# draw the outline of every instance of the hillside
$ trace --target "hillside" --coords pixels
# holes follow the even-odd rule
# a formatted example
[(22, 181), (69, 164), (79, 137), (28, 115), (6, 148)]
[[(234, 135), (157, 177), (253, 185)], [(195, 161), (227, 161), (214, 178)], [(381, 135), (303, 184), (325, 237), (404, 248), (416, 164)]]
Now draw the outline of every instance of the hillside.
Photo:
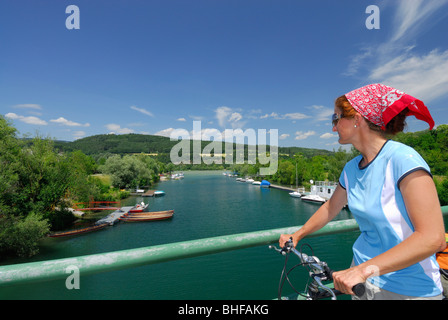
[[(91, 155), (105, 153), (121, 154), (136, 153), (146, 153), (169, 154), (172, 148), (179, 141), (171, 141), (170, 138), (161, 136), (137, 134), (125, 134), (121, 135), (107, 134), (91, 136), (71, 142), (59, 141), (55, 141), (55, 146), (62, 151), (68, 151), (81, 150), (84, 154)], [(292, 156), (296, 153), (301, 153), (307, 157), (311, 157), (315, 155), (328, 155), (334, 153), (327, 150), (293, 147), (279, 147), (279, 154), (288, 156)], [(211, 142), (209, 141), (201, 141), (201, 150)], [(223, 152), (226, 150), (223, 142), (222, 148)], [(236, 149), (236, 144), (233, 144), (233, 148)]]

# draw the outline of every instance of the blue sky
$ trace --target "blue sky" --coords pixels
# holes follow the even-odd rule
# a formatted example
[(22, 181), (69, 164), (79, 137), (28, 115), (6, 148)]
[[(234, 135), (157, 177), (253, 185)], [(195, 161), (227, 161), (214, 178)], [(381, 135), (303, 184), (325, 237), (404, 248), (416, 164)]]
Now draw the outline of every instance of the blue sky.
[[(279, 146), (298, 146), (333, 150), (339, 148), (336, 134), (332, 132), (330, 120), (335, 98), (365, 84), (379, 82), (395, 87), (425, 101), (437, 124), (448, 124), (448, 44), (446, 37), (448, 30), (448, 0), (386, 0), (382, 1), (338, 0), (189, 0), (106, 0), (1, 0), (0, 5), (0, 113), (9, 118), (21, 134), (40, 135), (69, 141), (90, 135), (112, 133), (135, 133), (167, 135), (178, 129), (193, 131), (193, 121), (201, 121), (204, 138), (217, 137), (226, 129), (278, 129)], [(80, 12), (80, 29), (66, 29), (66, 19), (71, 15), (65, 12), (68, 5), (76, 5)], [(379, 29), (368, 29), (365, 24), (370, 15), (365, 9), (370, 5), (379, 6)], [(408, 131), (426, 130), (427, 124), (412, 117), (408, 122)]]

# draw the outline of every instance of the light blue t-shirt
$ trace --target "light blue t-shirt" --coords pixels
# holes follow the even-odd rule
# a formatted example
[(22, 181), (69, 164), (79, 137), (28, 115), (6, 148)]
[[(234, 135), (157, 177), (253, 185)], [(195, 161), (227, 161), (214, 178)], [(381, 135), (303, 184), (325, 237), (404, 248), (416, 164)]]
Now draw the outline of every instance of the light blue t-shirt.
[[(362, 156), (358, 156), (347, 163), (339, 179), (339, 183), (347, 192), (348, 204), (349, 208), (359, 225), (361, 234), (353, 246), (354, 262), (358, 265), (394, 247), (412, 234), (414, 229), (407, 212), (399, 187), (400, 181), (409, 174), (417, 170), (426, 170), (430, 175), (430, 168), (420, 155), (412, 148), (400, 143), (389, 140), (384, 145), (374, 160), (364, 167), (359, 166)], [(406, 268), (378, 277), (371, 278), (372, 282), (383, 289), (404, 295), (423, 297), (435, 296), (442, 292), (440, 280), (439, 268), (434, 255)]]

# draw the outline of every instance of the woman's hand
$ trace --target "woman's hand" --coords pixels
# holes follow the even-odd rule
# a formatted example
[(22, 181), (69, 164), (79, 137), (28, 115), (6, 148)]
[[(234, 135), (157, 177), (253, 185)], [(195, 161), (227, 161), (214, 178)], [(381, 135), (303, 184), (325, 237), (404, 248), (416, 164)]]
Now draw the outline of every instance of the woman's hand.
[(366, 271), (368, 270), (359, 267), (354, 267), (344, 270), (333, 273), (333, 281), (335, 289), (343, 293), (347, 294), (354, 295), (352, 288), (356, 285), (360, 283), (365, 283), (368, 277), (373, 274), (373, 268), (369, 268), (370, 271)]
[(292, 238), (293, 240), (293, 244), (295, 248), (299, 240), (295, 240), (293, 235), (291, 234), (283, 234), (280, 236), (279, 243), (280, 248), (283, 248), (285, 246), (286, 242), (290, 240)]

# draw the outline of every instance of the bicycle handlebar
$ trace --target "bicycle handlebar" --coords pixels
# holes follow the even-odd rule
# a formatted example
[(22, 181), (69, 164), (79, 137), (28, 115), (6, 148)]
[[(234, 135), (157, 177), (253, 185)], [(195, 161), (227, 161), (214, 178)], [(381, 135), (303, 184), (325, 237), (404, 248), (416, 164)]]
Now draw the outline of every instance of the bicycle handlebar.
[[(364, 295), (365, 291), (365, 284), (363, 283), (358, 283), (352, 287), (352, 290), (355, 295), (355, 296), (360, 297)], [(331, 281), (332, 279), (333, 281), (333, 276), (332, 276), (334, 271), (330, 269), (328, 269), (328, 275)]]
[[(333, 281), (333, 275), (334, 271), (329, 268), (325, 262), (321, 262), (317, 257), (313, 256), (309, 256), (305, 254), (300, 252), (296, 248), (295, 250), (293, 243), (291, 239), (286, 242), (284, 248), (278, 249), (273, 246), (269, 246), (284, 255), (290, 252), (292, 252), (298, 256), (302, 263), (309, 265), (313, 270), (314, 279), (318, 282), (321, 287), (328, 291), (332, 291), (332, 295), (335, 294), (343, 294), (336, 289), (330, 289), (322, 284), (321, 280), (328, 280)], [(352, 290), (355, 295), (359, 297), (365, 294), (365, 283), (359, 283), (352, 287)]]

